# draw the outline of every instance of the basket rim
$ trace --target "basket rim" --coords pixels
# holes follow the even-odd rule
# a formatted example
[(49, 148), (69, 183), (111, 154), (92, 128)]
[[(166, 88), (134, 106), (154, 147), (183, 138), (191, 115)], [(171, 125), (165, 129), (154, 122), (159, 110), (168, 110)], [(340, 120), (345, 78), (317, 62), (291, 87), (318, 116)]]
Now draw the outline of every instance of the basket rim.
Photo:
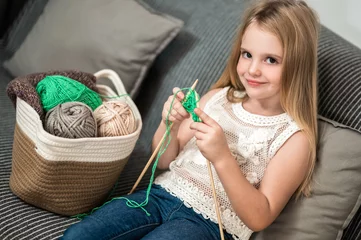
[[(40, 132), (37, 132), (37, 135), (41, 135), (49, 140), (60, 143), (70, 143), (68, 142), (77, 143), (92, 142), (105, 141), (103, 140), (110, 141), (115, 141), (124, 140), (136, 137), (139, 135), (142, 129), (142, 119), (138, 109), (131, 98), (127, 99), (127, 101), (131, 101), (131, 107), (135, 117), (137, 124), (136, 130), (132, 133), (126, 135), (120, 136), (98, 137), (72, 138), (65, 138), (53, 135), (47, 132), (44, 128), (41, 120), (39, 115), (28, 103), (21, 99), (21, 98), (17, 97), (17, 102), (16, 100), (17, 108), (16, 108), (18, 112), (21, 106), (25, 107), (28, 114), (31, 114), (34, 118), (36, 115), (36, 123), (37, 127)], [(100, 87), (104, 89), (111, 95), (116, 95), (113, 90), (109, 87), (105, 85), (97, 84), (97, 87)], [(22, 129), (22, 124), (16, 120), (16, 121)]]

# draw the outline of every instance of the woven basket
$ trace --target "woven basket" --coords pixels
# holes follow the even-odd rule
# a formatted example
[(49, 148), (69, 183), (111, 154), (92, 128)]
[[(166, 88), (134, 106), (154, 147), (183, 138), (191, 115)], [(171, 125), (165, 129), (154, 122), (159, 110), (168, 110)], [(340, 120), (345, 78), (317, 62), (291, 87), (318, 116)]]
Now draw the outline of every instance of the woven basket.
[[(73, 215), (86, 212), (99, 205), (106, 199), (117, 180), (134, 148), (142, 127), (142, 122), (140, 114), (136, 106), (130, 97), (122, 97), (118, 100), (124, 100), (131, 108), (137, 121), (137, 128), (135, 132), (125, 136), (70, 139), (53, 136), (45, 131), (39, 116), (33, 108), (18, 97), (16, 111), (16, 122), (14, 136), (12, 164), (12, 170), (10, 178), (10, 188), (17, 196), (26, 202), (49, 211), (63, 215)], [(103, 85), (97, 85), (100, 95), (111, 96), (126, 94), (123, 84), (118, 76), (114, 71), (105, 69), (94, 74), (98, 78), (107, 78), (111, 80), (117, 91), (117, 95), (110, 87)]]

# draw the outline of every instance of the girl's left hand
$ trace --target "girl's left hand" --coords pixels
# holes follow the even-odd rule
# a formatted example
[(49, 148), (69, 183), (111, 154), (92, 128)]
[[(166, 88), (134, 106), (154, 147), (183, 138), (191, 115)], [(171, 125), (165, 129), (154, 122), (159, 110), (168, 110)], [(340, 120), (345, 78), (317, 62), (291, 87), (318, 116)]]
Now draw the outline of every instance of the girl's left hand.
[(230, 156), (231, 154), (225, 135), (221, 126), (202, 110), (200, 108), (196, 108), (194, 111), (203, 122), (191, 122), (190, 128), (195, 131), (194, 135), (197, 140), (196, 142), (199, 149), (203, 156), (207, 159), (214, 164), (218, 163), (227, 158), (226, 156)]

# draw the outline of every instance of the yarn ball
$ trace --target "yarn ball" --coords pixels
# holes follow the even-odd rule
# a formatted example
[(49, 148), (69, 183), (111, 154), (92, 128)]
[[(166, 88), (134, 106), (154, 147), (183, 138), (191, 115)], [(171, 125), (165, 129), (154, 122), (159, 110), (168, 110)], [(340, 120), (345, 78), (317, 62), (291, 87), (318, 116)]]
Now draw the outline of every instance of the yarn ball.
[(7, 94), (10, 99), (16, 108), (16, 100), (18, 97), (28, 103), (39, 115), (42, 120), (44, 120), (45, 114), (40, 98), (36, 90), (37, 84), (47, 76), (52, 75), (60, 75), (76, 80), (81, 83), (85, 85), (91, 89), (95, 91), (97, 90), (96, 83), (96, 78), (93, 74), (79, 71), (80, 70), (51, 70), (51, 71), (28, 74), (23, 76), (19, 76), (12, 80), (7, 86)]
[(96, 122), (94, 117), (93, 112), (87, 105), (81, 102), (65, 102), (67, 103), (60, 104), (48, 111), (45, 117), (45, 122), (44, 127), (46, 131), (56, 136), (67, 138), (74, 138), (97, 137), (97, 129)]
[(75, 101), (84, 103), (94, 110), (102, 104), (102, 100), (98, 94), (81, 83), (77, 81), (64, 76), (58, 75), (53, 75), (51, 76), (47, 76), (37, 84), (36, 89), (37, 92), (40, 97), (43, 107), (46, 112), (58, 105), (67, 102), (71, 102)]
[(136, 121), (132, 110), (129, 105), (123, 102), (119, 101), (109, 101), (105, 102), (94, 111), (94, 115), (97, 123), (98, 129), (98, 137), (120, 136), (127, 135), (133, 133), (136, 129)]

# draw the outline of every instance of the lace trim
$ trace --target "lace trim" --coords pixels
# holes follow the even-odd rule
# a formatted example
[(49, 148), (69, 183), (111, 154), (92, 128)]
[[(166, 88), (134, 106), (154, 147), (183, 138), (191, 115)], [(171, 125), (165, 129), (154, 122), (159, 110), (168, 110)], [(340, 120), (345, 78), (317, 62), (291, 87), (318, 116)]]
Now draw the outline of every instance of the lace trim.
[[(177, 176), (171, 172), (166, 172), (156, 178), (155, 183), (160, 185), (168, 191), (172, 195), (182, 200), (185, 206), (193, 209), (197, 213), (201, 215), (206, 219), (209, 219), (215, 223), (219, 224), (218, 223), (214, 204), (210, 204), (208, 203), (215, 201), (211, 198), (198, 189), (195, 185), (188, 181), (182, 178)], [(253, 232), (241, 221), (232, 209), (227, 209), (221, 206), (220, 211), (223, 227), (226, 231), (232, 235), (234, 239), (243, 240), (248, 240)]]
[[(223, 88), (210, 98), (205, 107), (205, 112), (211, 115), (222, 127), (226, 135), (231, 152), (239, 164), (240, 168), (249, 182), (257, 188), (262, 179), (268, 162), (287, 139), (294, 133), (299, 130), (298, 126), (286, 113), (275, 116), (263, 116), (252, 114), (243, 109), (242, 104), (233, 104), (228, 102), (226, 96), (228, 88)], [(170, 171), (161, 174), (154, 182), (165, 188), (168, 192), (182, 200), (187, 207), (191, 208), (196, 212), (205, 218), (217, 223), (216, 214), (210, 187), (201, 185), (203, 178), (208, 176), (206, 168), (203, 166), (206, 162), (203, 156), (199, 151), (196, 145), (195, 138), (192, 138), (185, 146), (183, 150), (174, 161), (170, 164)], [(224, 228), (236, 239), (244, 240), (250, 238), (252, 232), (238, 217), (233, 210), (222, 185), (218, 179), (216, 179), (218, 197), (220, 201), (222, 222)]]
[(287, 122), (292, 120), (291, 119), (286, 112), (278, 115), (272, 116), (264, 116), (250, 113), (243, 108), (242, 102), (236, 104), (232, 104), (232, 108), (235, 114), (243, 121), (250, 124), (260, 126), (268, 126)]
[[(264, 116), (250, 113), (243, 108), (242, 102), (232, 104), (232, 108), (235, 114), (243, 121), (250, 124), (254, 126), (268, 126), (287, 122), (292, 120), (287, 113), (283, 113), (278, 115), (272, 116)], [(222, 104), (227, 102), (227, 92), (230, 87), (225, 87), (219, 91), (209, 99), (205, 106), (206, 113), (210, 107), (217, 105), (221, 106)], [(237, 92), (236, 94), (240, 95), (244, 95), (244, 92)]]

